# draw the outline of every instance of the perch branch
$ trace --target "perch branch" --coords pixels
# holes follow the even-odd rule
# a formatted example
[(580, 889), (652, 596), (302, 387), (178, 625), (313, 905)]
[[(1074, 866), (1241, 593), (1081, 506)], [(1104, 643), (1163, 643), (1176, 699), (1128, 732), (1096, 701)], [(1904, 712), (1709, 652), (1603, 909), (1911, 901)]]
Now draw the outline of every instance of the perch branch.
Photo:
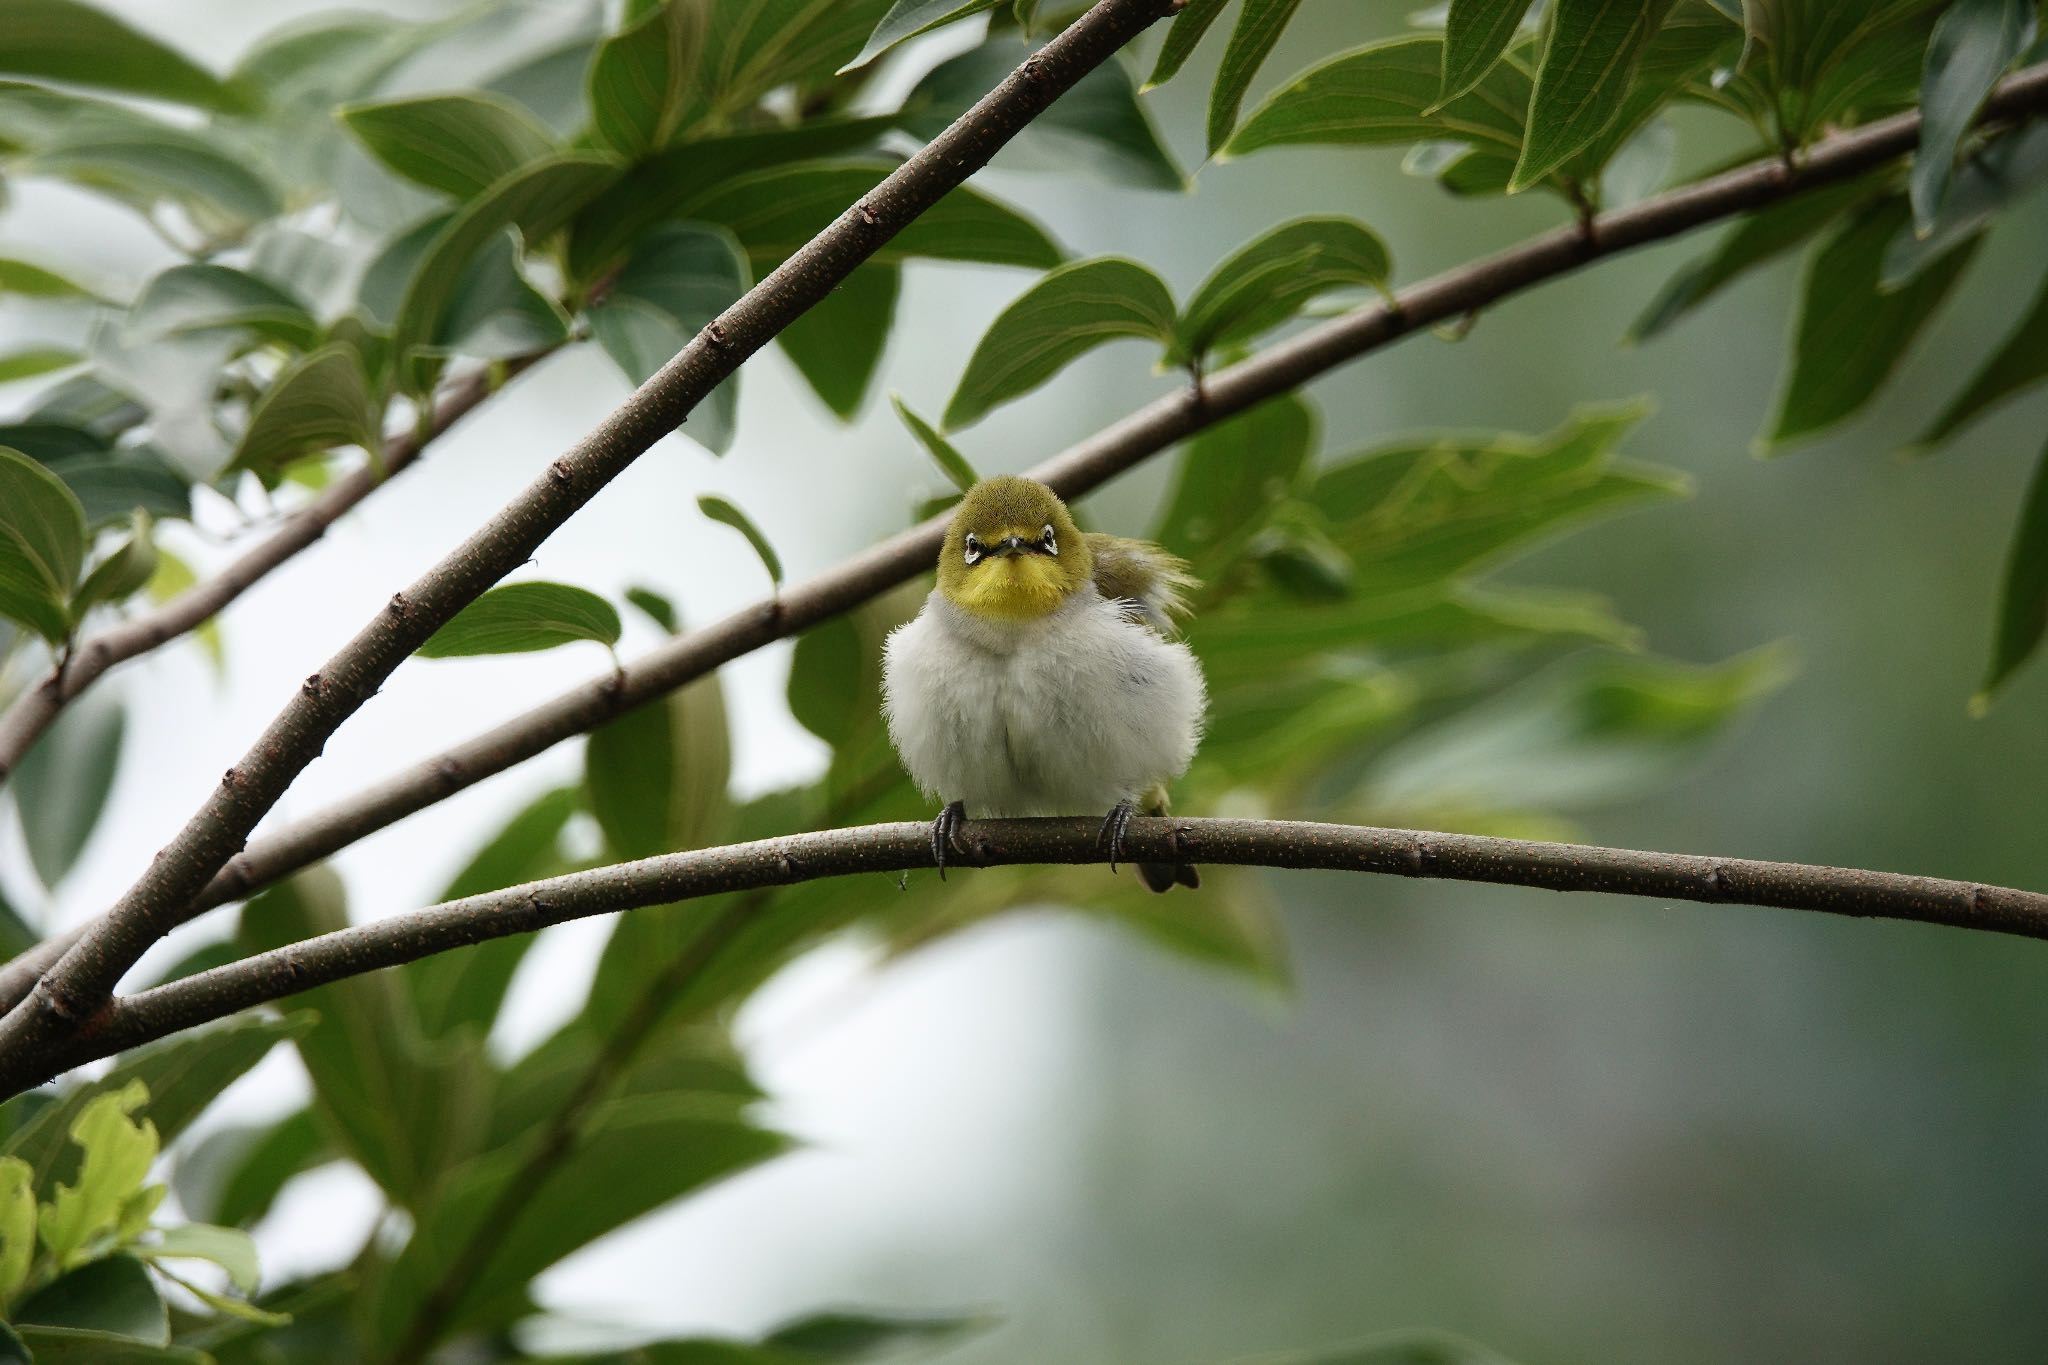
[(228, 770), (200, 809), (107, 913), (93, 922), (0, 1023), (0, 1072), (34, 1070), (55, 1043), (91, 1025), (104, 1013), (121, 975), (162, 935), (182, 920), (199, 891), (245, 843), (249, 833), (331, 736), (438, 627), (529, 557), (548, 536), (683, 419), (719, 382), (820, 300), (889, 240), (962, 182), (1077, 81), (1173, 7), (1172, 0), (1101, 0), (726, 310), (570, 451), (552, 461), (532, 484), (416, 582), (401, 592), (301, 686), (245, 756)]
[[(83, 1031), (0, 1070), (0, 1091), (12, 1093), (78, 1065), (331, 982), (491, 939), (583, 918), (724, 893), (865, 873), (893, 873), (933, 866), (929, 824), (899, 822), (808, 833), (667, 855), (560, 876), (378, 920), (319, 936), (112, 1001)], [(1338, 870), (1813, 911), (1971, 928), (2048, 940), (2048, 893), (1875, 871), (1337, 824), (1262, 820), (1146, 817), (1132, 820), (1125, 840), (1128, 860)], [(1103, 859), (1096, 818), (973, 821), (963, 829), (949, 867), (1095, 863)]]

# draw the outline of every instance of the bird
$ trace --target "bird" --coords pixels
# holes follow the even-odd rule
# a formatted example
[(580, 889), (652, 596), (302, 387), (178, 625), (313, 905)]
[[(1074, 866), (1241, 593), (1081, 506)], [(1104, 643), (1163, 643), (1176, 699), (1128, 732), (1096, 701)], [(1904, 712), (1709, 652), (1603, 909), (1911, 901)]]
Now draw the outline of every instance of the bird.
[[(1201, 739), (1207, 704), (1203, 674), (1194, 653), (1173, 635), (1196, 583), (1184, 562), (1153, 543), (1079, 530), (1068, 508), (1047, 485), (1022, 476), (980, 479), (967, 491), (949, 521), (937, 564), (936, 585), (914, 618), (893, 630), (883, 646), (883, 708), (891, 740), (907, 772), (925, 795), (944, 804), (932, 827), (933, 854), (943, 879), (948, 851), (970, 810), (978, 818), (1089, 814), (1108, 809), (1101, 831), (1113, 871), (1123, 858), (1125, 830), (1134, 813), (1166, 814), (1168, 785), (1186, 772)], [(1195, 868), (1181, 863), (1140, 863), (1139, 878), (1153, 891), (1200, 885)]]

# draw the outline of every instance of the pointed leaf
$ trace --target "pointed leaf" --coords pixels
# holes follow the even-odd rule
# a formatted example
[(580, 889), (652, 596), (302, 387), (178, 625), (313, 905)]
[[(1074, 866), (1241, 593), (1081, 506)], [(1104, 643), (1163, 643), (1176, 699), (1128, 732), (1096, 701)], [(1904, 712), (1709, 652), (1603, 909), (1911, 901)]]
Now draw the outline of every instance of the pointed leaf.
[(37, 1249), (36, 1226), (38, 1207), (32, 1186), (33, 1169), (18, 1157), (0, 1157), (0, 1304), (12, 1303), (27, 1279)]
[(1445, 138), (1511, 156), (1520, 152), (1524, 137), (1523, 114), (1533, 89), (1530, 75), (1514, 61), (1498, 62), (1476, 88), (1438, 109), (1442, 42), (1436, 36), (1411, 36), (1365, 46), (1332, 58), (1308, 70), (1271, 95), (1241, 126), (1222, 154), (1229, 158), (1270, 147), (1294, 145), (1407, 143)]
[(99, 9), (73, 0), (8, 0), (6, 24), (0, 27), (0, 74), (45, 78), (137, 96), (228, 111), (246, 108), (244, 95), (177, 51)]
[(970, 1318), (883, 1316), (827, 1311), (778, 1326), (763, 1339), (762, 1346), (771, 1353), (786, 1353), (806, 1361), (856, 1361), (909, 1350), (929, 1352), (988, 1326), (985, 1320)]
[(0, 298), (12, 293), (26, 297), (101, 299), (97, 293), (57, 273), (32, 263), (16, 259), (0, 258)]
[(1235, 560), (1263, 528), (1275, 508), (1292, 492), (1314, 450), (1316, 429), (1315, 411), (1300, 396), (1292, 394), (1260, 405), (1203, 431), (1188, 444), (1180, 459), (1172, 490), (1153, 536), (1163, 547), (1187, 560), (1197, 579), (1212, 579)]
[(581, 588), (545, 581), (527, 581), (494, 587), (474, 600), (432, 635), (416, 652), (422, 657), (441, 658), (540, 651), (587, 639), (609, 647), (617, 643), (623, 629), (616, 609), (602, 597)]
[(1226, 0), (1187, 0), (1186, 4), (1170, 25), (1152, 71), (1146, 82), (1147, 89), (1164, 84), (1179, 72), (1224, 8)]
[(52, 472), (12, 447), (0, 445), (0, 615), (30, 627), (53, 643), (65, 639), (69, 631), (67, 603), (82, 568), (85, 545), (85, 519), (77, 497)]
[(1545, 24), (1545, 35), (1527, 120), (1528, 135), (1509, 187), (1510, 194), (1536, 183), (1596, 138), (1621, 112), (1637, 64), (1675, 0), (1555, 0)]
[(31, 1352), (36, 1365), (215, 1365), (214, 1358), (200, 1351), (172, 1346), (160, 1346), (104, 1332), (54, 1327), (25, 1326), (20, 1327), (19, 1338)]
[(2048, 379), (2048, 278), (2044, 278), (2029, 310), (1963, 392), (1951, 402), (1917, 443), (1928, 447), (1945, 440), (2000, 403)]
[(840, 74), (859, 68), (902, 41), (998, 6), (1003, 0), (895, 0), (857, 55), (838, 70)]
[(636, 709), (594, 731), (586, 751), (585, 780), (591, 807), (613, 856), (624, 860), (708, 845), (720, 838), (729, 826), (730, 741), (722, 691), (713, 678), (692, 683), (667, 698)]
[(1791, 369), (1767, 444), (1776, 446), (1820, 432), (1857, 412), (1874, 397), (1961, 275), (1982, 238), (1974, 237), (1956, 247), (1901, 289), (1887, 294), (1879, 286), (1887, 245), (1911, 217), (1903, 198), (1881, 202), (1852, 220), (1815, 258), (1805, 283)]
[(951, 430), (974, 422), (996, 406), (1033, 390), (1081, 355), (1111, 340), (1129, 336), (1170, 343), (1175, 323), (1175, 306), (1166, 285), (1144, 265), (1123, 258), (1100, 258), (1053, 269), (1000, 314), (978, 344), (946, 410), (944, 425)]
[(245, 1230), (194, 1223), (159, 1230), (153, 1241), (137, 1248), (138, 1254), (150, 1260), (198, 1259), (213, 1264), (225, 1271), (232, 1286), (244, 1296), (255, 1294), (260, 1282), (260, 1272), (255, 1242)]
[(208, 1136), (179, 1163), (173, 1182), (186, 1213), (231, 1226), (247, 1226), (264, 1217), (285, 1185), (297, 1175), (340, 1156), (310, 1109), (300, 1109), (270, 1124), (220, 1130)]
[(783, 579), (782, 567), (778, 556), (762, 532), (746, 514), (728, 500), (712, 495), (705, 495), (698, 499), (699, 510), (708, 518), (731, 527), (741, 533), (752, 547), (768, 574), (774, 587), (779, 590)]
[(2011, 205), (2031, 195), (2048, 180), (2048, 124), (2037, 120), (1997, 137), (1962, 163), (1955, 171), (1943, 203), (1931, 226), (1922, 232), (1910, 224), (1902, 226), (1886, 250), (1880, 287), (1887, 291), (1896, 290), (1963, 241), (1978, 235)]
[(1313, 299), (1333, 290), (1366, 287), (1385, 290), (1391, 266), (1385, 243), (1362, 224), (1338, 217), (1302, 218), (1270, 230), (1229, 257), (1199, 287), (1176, 325), (1171, 358), (1183, 363), (1252, 339), (1297, 314)]
[(479, 251), (463, 272), (433, 341), (418, 348), (423, 354), (461, 354), (487, 359), (505, 359), (553, 349), (568, 339), (569, 318), (555, 301), (540, 291), (527, 277), (515, 234), (508, 230), (499, 233)]
[[(588, 311), (592, 335), (631, 382), (641, 385), (745, 292), (749, 279), (747, 259), (733, 236), (721, 230), (696, 224), (669, 224), (656, 229), (640, 242), (602, 300)], [(679, 431), (718, 455), (729, 449), (736, 423), (738, 374), (727, 377), (687, 416)]]
[(1206, 125), (1207, 149), (1212, 156), (1228, 142), (1233, 131), (1244, 94), (1299, 5), (1300, 0), (1243, 0), (1238, 19), (1227, 45), (1211, 92)]
[(0, 355), (0, 385), (39, 376), (82, 363), (85, 357), (64, 347), (36, 345), (21, 348)]
[(869, 262), (858, 268), (837, 287), (777, 336), (778, 343), (828, 408), (844, 422), (858, 414), (886, 348), (900, 287), (901, 268)]
[(153, 278), (129, 311), (125, 325), (131, 336), (141, 339), (219, 329), (246, 329), (297, 350), (311, 349), (318, 341), (319, 325), (305, 305), (286, 291), (257, 276), (229, 267), (211, 264), (177, 265)]
[(74, 595), (70, 608), (74, 622), (83, 620), (84, 614), (90, 607), (103, 603), (123, 601), (147, 585), (155, 573), (157, 556), (152, 537), (152, 522), (147, 513), (139, 510), (132, 514), (130, 535), (92, 569)]
[(23, 167), (36, 173), (65, 179), (146, 212), (165, 202), (180, 206), (210, 236), (233, 238), (282, 211), (282, 200), (276, 188), (244, 158), (236, 158), (195, 133), (164, 127), (129, 133), (71, 137), (30, 156)]
[(910, 408), (900, 395), (892, 392), (891, 403), (899, 419), (958, 490), (963, 493), (969, 491), (980, 477), (959, 450), (934, 428)]
[(697, 78), (702, 33), (700, 7), (685, 3), (657, 4), (598, 44), (588, 70), (587, 91), (592, 130), (603, 145), (626, 160), (635, 160), (666, 145), (691, 116), (703, 112), (703, 92)]
[(1956, 0), (1937, 20), (1927, 49), (1921, 95), (1922, 119), (1919, 144), (1909, 180), (1915, 224), (1923, 231), (1931, 227), (1948, 186), (1958, 148), (1995, 82), (2033, 41), (2036, 28), (2035, 0)]
[(1506, 51), (1530, 6), (1530, 0), (1450, 0), (1446, 19), (1439, 100), (1447, 103), (1476, 86)]
[(297, 359), (273, 380), (256, 404), (230, 459), (229, 469), (250, 469), (273, 486), (286, 464), (338, 447), (355, 446), (375, 453), (379, 448), (379, 416), (355, 349), (336, 342)]
[(359, 140), (389, 168), (413, 182), (464, 200), (472, 199), (500, 181), (553, 152), (553, 140), (548, 131), (520, 106), (502, 97), (469, 91), (346, 105), (335, 114)]
[(1980, 715), (1998, 690), (2033, 653), (2048, 630), (2048, 452), (2044, 454), (2033, 475), (2020, 512), (2001, 587), (1993, 649), (1986, 676), (1971, 706)]

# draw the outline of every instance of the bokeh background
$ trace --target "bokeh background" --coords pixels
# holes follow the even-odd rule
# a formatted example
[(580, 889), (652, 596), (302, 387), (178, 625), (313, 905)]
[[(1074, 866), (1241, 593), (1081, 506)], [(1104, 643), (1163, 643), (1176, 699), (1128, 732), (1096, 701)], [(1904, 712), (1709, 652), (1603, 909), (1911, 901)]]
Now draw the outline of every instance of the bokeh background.
[[(2048, 1321), (2048, 944), (1822, 916), (1331, 875), (1278, 874), (1295, 984), (1282, 994), (1169, 957), (1096, 919), (1016, 913), (885, 967), (861, 942), (832, 943), (788, 970), (741, 1017), (740, 1037), (800, 1150), (597, 1245), (542, 1281), (543, 1298), (652, 1327), (749, 1330), (827, 1302), (993, 1313), (1002, 1325), (944, 1357), (961, 1363), (1205, 1361), (1419, 1325), (1456, 1330), (1523, 1362), (2039, 1361)], [(1983, 720), (1965, 714), (1988, 649), (1994, 588), (2048, 402), (2014, 403), (1929, 461), (1896, 453), (1993, 345), (2041, 269), (2048, 213), (2038, 200), (2010, 215), (1885, 397), (1840, 434), (1765, 461), (1751, 453), (1773, 403), (1799, 275), (1792, 261), (1762, 271), (1653, 344), (1623, 350), (1616, 338), (1704, 235), (1614, 261), (1490, 311), (1462, 342), (1420, 337), (1314, 384), (1335, 454), (1422, 427), (1552, 428), (1577, 401), (1655, 396), (1629, 452), (1691, 473), (1697, 496), (1602, 524), (1526, 561), (1515, 574), (1607, 593), (1661, 653), (1704, 662), (1786, 640), (1800, 672), (1707, 760), (1648, 796), (1571, 813), (1593, 842), (1879, 867), (2048, 888), (2048, 668), (2022, 676)], [(123, 670), (131, 733), (112, 808), (47, 919), (56, 928), (101, 908), (177, 827), (311, 665), (626, 393), (614, 369), (588, 346), (550, 361), (229, 613), (224, 678), (188, 645)], [(650, 583), (705, 622), (766, 590), (754, 561), (692, 509), (699, 492), (727, 494), (753, 512), (799, 578), (867, 543), (940, 482), (880, 401), (840, 427), (773, 351), (746, 368), (738, 443), (722, 461), (670, 439), (541, 550), (539, 572), (608, 592)], [(985, 177), (1077, 252), (1133, 254), (1185, 291), (1222, 255), (1286, 213), (1342, 211), (1379, 230), (1408, 281), (1554, 223), (1554, 200), (1460, 201), (1400, 172), (1397, 152), (1285, 151), (1201, 169), (1187, 197), (995, 170)], [(588, 674), (598, 660), (570, 651), (403, 670), (312, 767), (279, 810), (287, 819), (350, 793), (408, 755), (517, 712)], [(512, 809), (577, 771), (572, 745), (354, 847), (339, 860), (359, 917), (423, 904)], [(913, 263), (880, 385), (936, 412), (989, 318), (1026, 283), (1013, 272)], [(963, 440), (982, 470), (1022, 470), (1168, 386), (1137, 346), (1106, 350)], [(61, 186), (22, 184), (0, 215), (0, 244), (116, 287), (166, 263), (162, 246), (129, 219)], [(269, 1273), (329, 1264), (357, 1246), (377, 1205), (366, 1182), (332, 1168), (297, 1183), (258, 1231)], [(783, 709), (784, 647), (728, 669), (742, 795), (815, 773), (824, 753)], [(121, 0), (107, 6), (217, 68), (310, 3)], [(499, 1042), (511, 1052), (547, 1034), (578, 1002), (605, 925), (555, 929), (524, 964)], [(1401, 3), (1309, 3), (1252, 95), (1320, 56), (1403, 25)], [(1213, 40), (1182, 79), (1147, 97), (1172, 147), (1194, 167)], [(283, 1049), (237, 1086), (218, 1116), (282, 1114), (305, 1093), (297, 1061)], [(1089, 502), (1098, 526), (1140, 527), (1162, 493), (1163, 466), (1131, 474)], [(1737, 151), (1723, 126), (1685, 124), (1688, 165)], [(168, 540), (202, 568), (227, 557), (224, 524)], [(0, 830), (0, 885), (23, 892), (19, 832)], [(0, 310), (0, 342), (36, 323)], [(965, 45), (956, 33), (904, 64)]]

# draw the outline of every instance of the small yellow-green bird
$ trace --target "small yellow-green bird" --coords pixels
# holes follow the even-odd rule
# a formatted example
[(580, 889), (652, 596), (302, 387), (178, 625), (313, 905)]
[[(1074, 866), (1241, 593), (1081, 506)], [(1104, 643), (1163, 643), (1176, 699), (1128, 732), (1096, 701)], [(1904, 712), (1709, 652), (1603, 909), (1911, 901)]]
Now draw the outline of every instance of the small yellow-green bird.
[[(955, 510), (939, 557), (936, 587), (917, 616), (888, 636), (884, 660), (884, 703), (891, 740), (918, 788), (946, 804), (933, 826), (933, 851), (942, 875), (954, 835), (970, 810), (975, 817), (1091, 814), (1108, 809), (1102, 832), (1113, 868), (1122, 855), (1124, 830), (1137, 809), (1164, 814), (1167, 785), (1186, 771), (1201, 737), (1206, 707), (1204, 679), (1193, 653), (1170, 636), (1193, 582), (1184, 562), (1147, 542), (1079, 531), (1065, 504), (1045, 484), (1006, 475), (977, 482)], [(1154, 891), (1199, 884), (1194, 868), (1185, 865), (1139, 864), (1141, 878)]]

